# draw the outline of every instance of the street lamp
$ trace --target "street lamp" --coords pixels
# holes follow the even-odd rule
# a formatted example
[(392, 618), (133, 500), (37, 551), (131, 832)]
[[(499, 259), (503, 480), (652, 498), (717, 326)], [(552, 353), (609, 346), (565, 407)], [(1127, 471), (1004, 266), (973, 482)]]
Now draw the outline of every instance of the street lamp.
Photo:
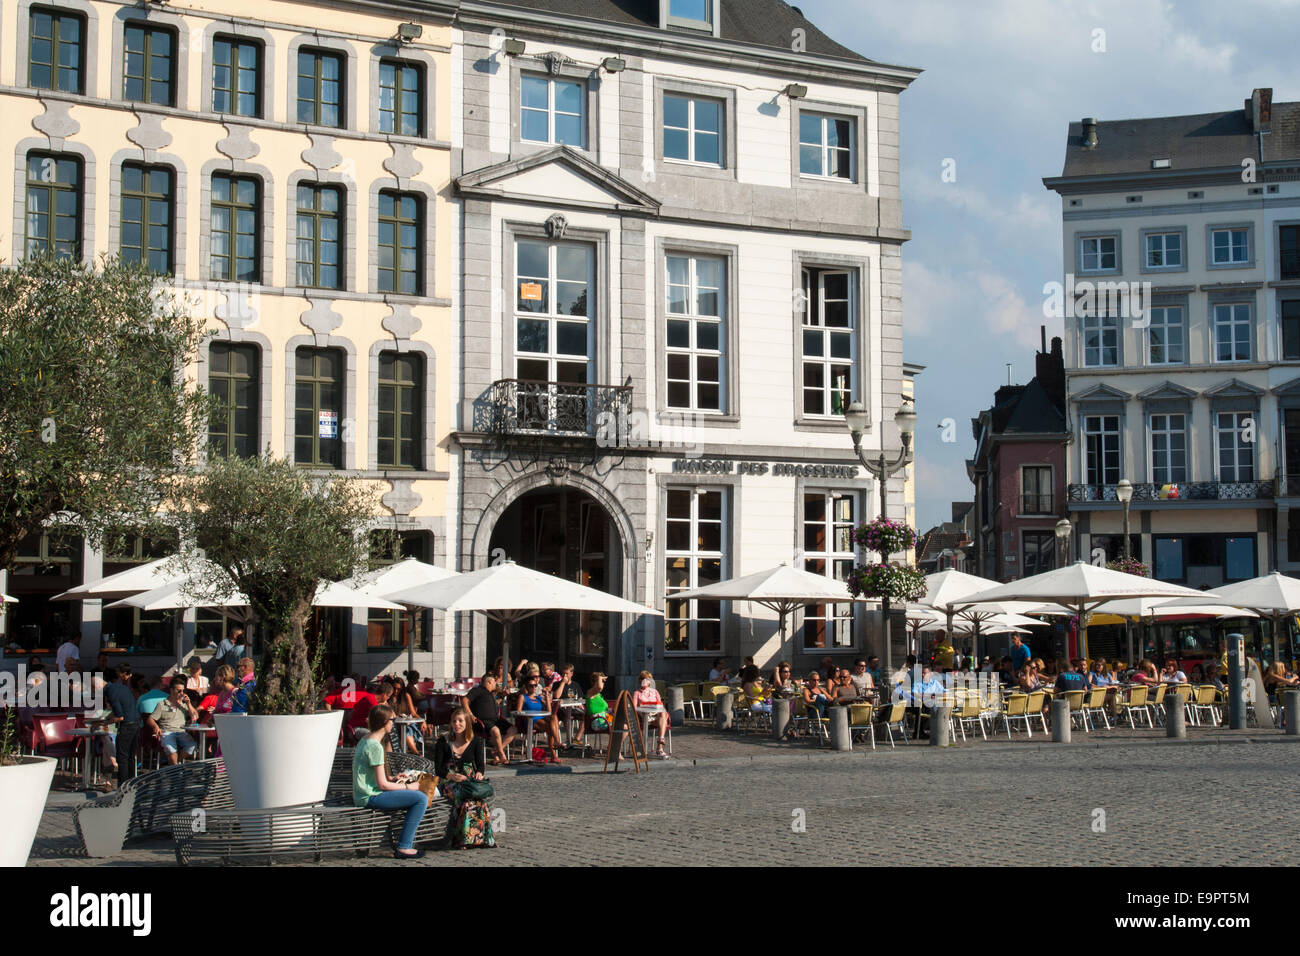
[(1061, 566), (1063, 567), (1068, 564), (1069, 550), (1068, 540), (1072, 529), (1071, 522), (1067, 519), (1063, 518), (1055, 524), (1055, 533), (1058, 544), (1058, 550), (1061, 556)]
[[(1120, 481), (1116, 488), (1116, 495), (1123, 507), (1123, 555), (1126, 563), (1130, 557), (1130, 506), (1134, 491), (1132, 483), (1126, 478)], [(1132, 621), (1126, 615), (1125, 622), (1127, 657), (1131, 667), (1133, 660)]]
[[(894, 461), (887, 461), (884, 445), (883, 422), (881, 433), (881, 449), (876, 461), (870, 461), (862, 447), (862, 437), (870, 422), (868, 414), (861, 402), (855, 401), (848, 408), (845, 415), (846, 425), (851, 435), (855, 454), (868, 473), (877, 480), (880, 490), (880, 518), (887, 518), (887, 480), (908, 466), (913, 461), (912, 440), (917, 420), (917, 416), (910, 402), (899, 407), (894, 417), (903, 445)], [(884, 643), (884, 665), (886, 674), (892, 673), (892, 645), (890, 629), (890, 599), (885, 595), (882, 600)], [(886, 562), (889, 556), (883, 555)]]

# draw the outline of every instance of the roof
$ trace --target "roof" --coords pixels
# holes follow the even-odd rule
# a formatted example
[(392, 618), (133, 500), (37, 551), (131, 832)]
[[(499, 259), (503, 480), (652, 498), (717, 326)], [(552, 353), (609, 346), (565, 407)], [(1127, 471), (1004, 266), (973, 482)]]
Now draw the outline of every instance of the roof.
[(1242, 160), (1249, 157), (1264, 164), (1300, 160), (1300, 102), (1284, 103), (1272, 103), (1271, 131), (1260, 137), (1252, 133), (1245, 109), (1193, 115), (1097, 122), (1097, 147), (1085, 149), (1081, 122), (1070, 123), (1062, 178), (1152, 173), (1152, 160), (1169, 159), (1171, 172), (1232, 167), (1241, 168)]
[(1003, 404), (993, 407), (993, 430), (1000, 435), (1059, 433), (1067, 431), (1067, 425), (1064, 410), (1056, 405), (1036, 376), (1025, 386), (1021, 387)]
[[(876, 62), (834, 41), (804, 17), (800, 11), (781, 0), (721, 0), (720, 32), (722, 39), (790, 52), (794, 29), (804, 30), (807, 53), (867, 63)], [(503, 6), (513, 6), (564, 16), (659, 29), (659, 0), (496, 0)]]
[(945, 550), (960, 550), (971, 542), (961, 525), (955, 522), (946, 522), (931, 529), (922, 536), (917, 548), (917, 564), (936, 559)]

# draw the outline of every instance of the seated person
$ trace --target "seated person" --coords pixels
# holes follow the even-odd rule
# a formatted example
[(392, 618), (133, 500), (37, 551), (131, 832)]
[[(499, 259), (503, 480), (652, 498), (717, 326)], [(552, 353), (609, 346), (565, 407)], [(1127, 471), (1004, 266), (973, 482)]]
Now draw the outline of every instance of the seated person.
[(1061, 692), (1084, 691), (1088, 688), (1085, 678), (1079, 669), (1080, 661), (1074, 661), (1068, 663), (1057, 677), (1054, 685), (1056, 690)]
[(1157, 672), (1153, 661), (1144, 658), (1139, 663), (1137, 669), (1129, 678), (1132, 683), (1148, 685), (1155, 685), (1160, 683), (1160, 678)]
[(712, 668), (709, 673), (708, 680), (715, 683), (724, 683), (728, 680), (729, 674), (724, 657), (718, 657), (714, 659)]
[(1030, 693), (1041, 689), (1042, 685), (1041, 681), (1035, 672), (1032, 664), (1026, 664), (1021, 670), (1018, 676), (1018, 689), (1025, 693)]
[(150, 717), (156, 708), (158, 703), (169, 696), (168, 690), (162, 689), (162, 677), (147, 678), (142, 675), (136, 675), (136, 680), (143, 683), (143, 689), (136, 701), (141, 717)]
[(836, 685), (832, 688), (833, 692), (832, 697), (833, 703), (837, 705), (846, 705), (856, 702), (859, 696), (856, 685), (852, 681), (850, 672), (846, 669), (839, 669), (836, 679)]
[(391, 781), (386, 774), (385, 746), (393, 727), (393, 710), (386, 705), (376, 705), (368, 710), (367, 733), (359, 742), (354, 752), (352, 770), (354, 806), (386, 810), (405, 811), (404, 824), (394, 852), (394, 857), (403, 860), (419, 858), (424, 853), (414, 848), (414, 839), (418, 826), (428, 807), (428, 799), (415, 782), (408, 783)]
[(796, 683), (792, 678), (792, 669), (789, 661), (781, 661), (774, 670), (771, 684), (773, 697), (792, 698), (798, 694), (799, 689)]
[(475, 730), (493, 750), (493, 766), (508, 764), (507, 748), (518, 732), (514, 722), (501, 717), (496, 696), (499, 688), (499, 678), (497, 672), (487, 671), (479, 684), (464, 697), (464, 705), (470, 711), (475, 723)]
[(1186, 674), (1177, 666), (1177, 662), (1173, 658), (1166, 660), (1160, 676), (1160, 682), (1179, 684), (1188, 682)]
[(819, 718), (825, 718), (827, 714), (827, 709), (831, 702), (826, 689), (822, 687), (820, 673), (813, 670), (803, 688), (803, 699), (807, 709), (815, 712)]
[(859, 698), (865, 698), (874, 693), (875, 685), (873, 676), (869, 670), (865, 658), (859, 657), (854, 660), (850, 678), (857, 692)]
[(660, 759), (667, 759), (668, 755), (665, 750), (665, 741), (669, 724), (669, 716), (663, 700), (655, 686), (651, 672), (643, 670), (639, 676), (639, 685), (632, 698), (634, 708), (651, 707), (657, 706), (663, 708), (659, 713), (651, 715), (650, 721), (658, 728), (658, 745), (656, 757)]
[(1280, 702), (1283, 693), (1288, 689), (1300, 686), (1300, 678), (1288, 674), (1283, 662), (1277, 661), (1268, 667), (1263, 678), (1264, 688), (1266, 693), (1275, 695)]
[(185, 732), (186, 725), (199, 719), (197, 712), (186, 694), (186, 678), (177, 674), (171, 681), (168, 697), (158, 702), (146, 722), (166, 756), (170, 764), (175, 765), (179, 761), (178, 751), (183, 751), (187, 757), (195, 757), (197, 750), (197, 745), (193, 738)]
[(577, 684), (574, 679), (574, 666), (570, 664), (563, 664), (556, 673), (551, 687), (553, 699), (558, 700), (568, 698), (574, 698), (580, 696)]
[(1112, 685), (1114, 682), (1109, 673), (1106, 660), (1103, 658), (1098, 658), (1094, 663), (1092, 671), (1090, 675), (1090, 687), (1104, 687)]
[(1205, 670), (1207, 682), (1213, 684), (1217, 691), (1221, 693), (1226, 693), (1226, 685), (1224, 681), (1217, 662), (1207, 664)]
[(596, 672), (591, 675), (591, 681), (586, 698), (586, 714), (590, 722), (591, 730), (598, 732), (605, 732), (609, 730), (611, 717), (608, 704), (603, 695), (607, 677), (604, 673)]
[(543, 729), (547, 735), (550, 762), (560, 763), (557, 752), (561, 745), (558, 719), (553, 710), (549, 689), (541, 686), (540, 667), (532, 663), (523, 678), (523, 683), (512, 708), (516, 712), (520, 712), (530, 715), (536, 713), (538, 717), (524, 716), (524, 720), (533, 720), (534, 727)]
[(187, 664), (187, 680), (186, 684), (187, 690), (196, 693), (200, 699), (208, 694), (210, 682), (208, 678), (202, 674), (202, 662), (196, 657), (192, 657)]

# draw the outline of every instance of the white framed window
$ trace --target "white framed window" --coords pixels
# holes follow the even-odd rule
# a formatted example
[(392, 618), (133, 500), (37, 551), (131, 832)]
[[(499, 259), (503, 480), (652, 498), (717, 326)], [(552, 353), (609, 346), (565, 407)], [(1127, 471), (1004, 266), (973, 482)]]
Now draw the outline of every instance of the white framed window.
[(1119, 415), (1090, 415), (1084, 417), (1083, 425), (1084, 437), (1084, 461), (1087, 483), (1094, 485), (1118, 485), (1120, 471)]
[(726, 264), (724, 259), (708, 256), (666, 255), (667, 318), (666, 323), (666, 406), (672, 408), (719, 412), (726, 408), (725, 343), (726, 287)]
[(1254, 469), (1254, 443), (1246, 439), (1253, 436), (1253, 415), (1248, 412), (1219, 412), (1216, 416), (1216, 432), (1218, 451), (1218, 481), (1223, 482), (1251, 482), (1255, 480)]
[(1085, 273), (1115, 271), (1118, 267), (1117, 249), (1118, 245), (1117, 236), (1103, 236), (1081, 237), (1080, 242), (1080, 270)]
[(672, 593), (720, 582), (728, 572), (725, 547), (726, 531), (729, 523), (727, 495), (725, 489), (701, 487), (669, 487), (666, 493), (665, 528), (665, 652), (716, 652), (722, 649), (722, 605), (720, 601), (692, 600), (674, 600)]
[(1084, 365), (1088, 367), (1116, 367), (1119, 363), (1119, 321), (1117, 316), (1107, 316), (1089, 315), (1082, 318)]
[(799, 163), (801, 175), (850, 181), (855, 178), (854, 147), (855, 135), (854, 122), (851, 118), (801, 111), (799, 119)]
[(714, 0), (661, 0), (667, 6), (666, 24), (670, 26), (712, 31), (714, 26)]
[[(855, 561), (852, 533), (856, 515), (856, 495), (846, 491), (810, 491), (803, 495), (803, 529), (804, 570), (841, 582), (846, 582)], [(803, 628), (803, 648), (805, 652), (853, 647), (853, 603), (847, 602), (810, 605), (805, 608)]]
[(804, 307), (802, 334), (802, 414), (816, 416), (842, 416), (851, 402), (857, 386), (855, 357), (857, 350), (854, 293), (854, 275), (851, 271), (805, 268), (802, 272)]
[[(594, 345), (594, 247), (581, 243), (565, 243), (520, 238), (516, 242), (515, 286), (515, 377), (523, 381), (557, 383), (561, 385), (584, 386), (591, 382), (591, 367)], [(585, 394), (585, 388), (560, 389), (560, 394)]]
[(663, 150), (665, 159), (716, 167), (724, 167), (723, 119), (725, 105), (719, 100), (702, 97), (665, 93), (663, 97)]
[(586, 149), (585, 84), (579, 81), (524, 74), (520, 78), (520, 136), (523, 141), (556, 144), (566, 144), (581, 149)]
[(1212, 229), (1210, 233), (1211, 265), (1241, 265), (1248, 264), (1250, 260), (1250, 229), (1237, 227)]
[(1148, 352), (1147, 359), (1150, 365), (1177, 364), (1185, 362), (1185, 349), (1183, 315), (1183, 309), (1180, 305), (1166, 307), (1152, 307), (1148, 309), (1149, 325), (1147, 331)]
[(1214, 304), (1213, 311), (1214, 337), (1214, 353), (1216, 362), (1236, 362), (1249, 361), (1251, 357), (1251, 306), (1247, 303)]
[(1187, 482), (1186, 441), (1186, 416), (1182, 414), (1151, 414), (1150, 419), (1151, 461), (1151, 481), (1157, 485), (1178, 484)]
[(1169, 232), (1167, 233), (1146, 233), (1145, 238), (1145, 265), (1147, 269), (1177, 268), (1183, 267), (1183, 237), (1181, 232)]

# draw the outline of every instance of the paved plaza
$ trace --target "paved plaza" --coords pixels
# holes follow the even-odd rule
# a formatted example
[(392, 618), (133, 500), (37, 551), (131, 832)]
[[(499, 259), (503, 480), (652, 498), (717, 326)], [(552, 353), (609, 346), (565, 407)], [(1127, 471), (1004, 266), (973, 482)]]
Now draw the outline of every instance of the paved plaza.
[[(1295, 858), (1290, 826), (1300, 754), (1299, 739), (1265, 731), (1203, 733), (1188, 742), (1172, 742), (1152, 734), (1112, 734), (1055, 746), (1043, 739), (980, 743), (943, 749), (920, 745), (840, 754), (818, 749), (782, 750), (759, 738), (698, 732), (682, 735), (678, 760), (639, 773), (526, 773), (494, 776), (497, 804), (505, 823), (496, 851), (433, 852), (417, 864), (397, 864), (385, 855), (366, 860), (339, 855), (320, 865), (453, 865), (722, 864), (773, 865), (808, 859), (848, 865), (917, 864), (1286, 865)], [(81, 795), (54, 794), (32, 853), (31, 865), (174, 865), (170, 840), (134, 843), (115, 861), (89, 861), (80, 856), (70, 817)]]

